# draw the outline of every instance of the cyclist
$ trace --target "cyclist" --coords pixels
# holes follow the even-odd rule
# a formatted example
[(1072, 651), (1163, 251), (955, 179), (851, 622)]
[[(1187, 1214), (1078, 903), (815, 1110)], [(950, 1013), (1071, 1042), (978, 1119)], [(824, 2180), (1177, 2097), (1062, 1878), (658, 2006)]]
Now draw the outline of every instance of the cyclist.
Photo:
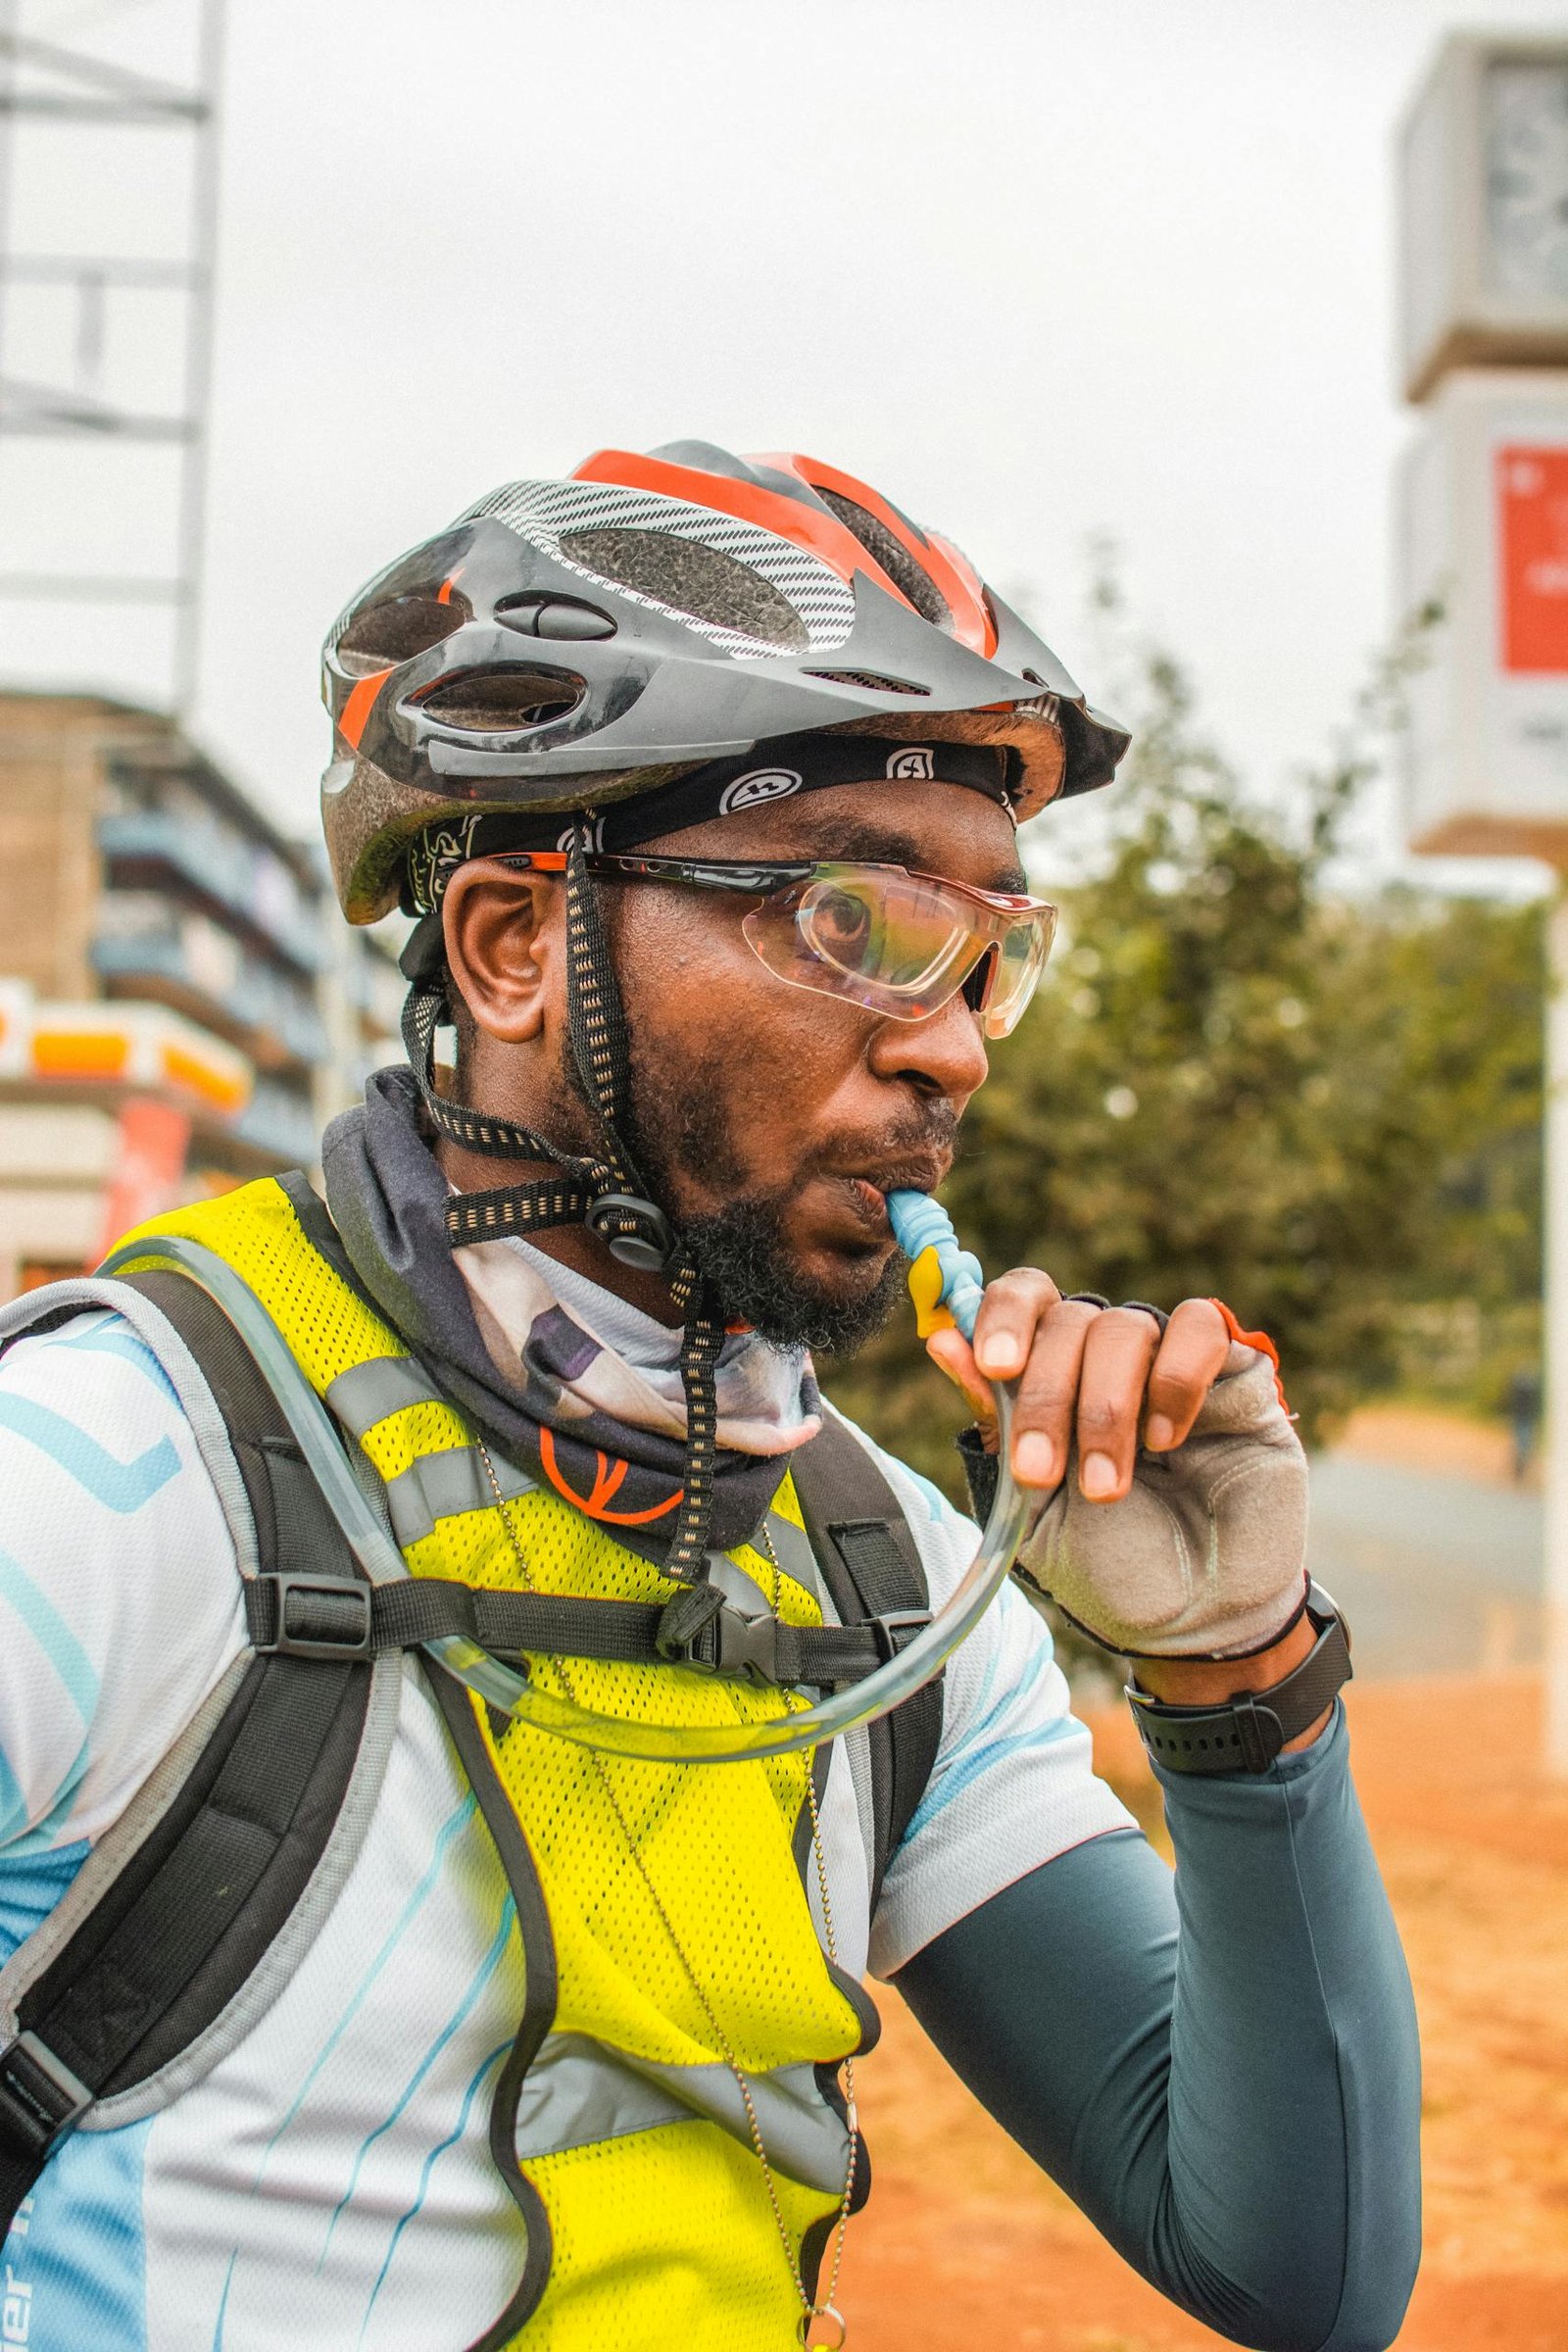
[[(328, 637), (324, 828), (348, 919), (408, 912), (408, 1054), (325, 1138), (325, 1206), (295, 1177), (159, 1219), (118, 1270), (29, 1297), (0, 1324), (0, 2141), (5, 2339), (47, 2352), (622, 2345), (762, 2348), (844, 2340), (835, 2295), (844, 2225), (868, 2188), (853, 2078), (877, 2030), (864, 1976), (891, 1980), (974, 2092), (1149, 2279), (1235, 2342), (1340, 2352), (1393, 2341), (1416, 2264), (1418, 2068), (1408, 1980), (1348, 1774), (1344, 1627), (1304, 1572), (1304, 1467), (1265, 1343), (1211, 1300), (1115, 1307), (1021, 1269), (991, 1283), (971, 1343), (939, 1327), (929, 1348), (978, 1407), (965, 1457), (982, 1516), (999, 1474), (991, 1381), (1016, 1383), (1009, 1468), (1034, 1500), (1018, 1570), (1135, 1669), (1135, 1712), (1165, 1789), (1175, 1881), (1094, 1768), (1040, 1615), (1009, 1588), (921, 1695), (824, 1749), (716, 1765), (564, 1739), (486, 1700), (497, 1660), (571, 1715), (747, 1735), (893, 1655), (953, 1594), (975, 1549), (975, 1527), (823, 1403), (808, 1351), (855, 1346), (903, 1292), (886, 1196), (940, 1184), (965, 1105), (1038, 980), (1054, 919), (1019, 867), (1015, 828), (1058, 797), (1107, 783), (1126, 742), (956, 550), (859, 481), (810, 461), (682, 444), (504, 487), (362, 590)], [(179, 1255), (244, 1283), (413, 1574), (364, 1596), (338, 1522), (246, 1358), (167, 1263)]]

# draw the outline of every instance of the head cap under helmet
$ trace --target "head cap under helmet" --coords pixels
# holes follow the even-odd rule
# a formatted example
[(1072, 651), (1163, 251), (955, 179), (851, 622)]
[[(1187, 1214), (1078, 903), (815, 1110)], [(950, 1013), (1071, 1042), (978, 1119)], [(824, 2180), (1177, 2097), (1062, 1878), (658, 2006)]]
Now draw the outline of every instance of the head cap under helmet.
[(322, 781), (323, 822), (340, 899), (350, 921), (374, 921), (404, 894), (411, 846), (431, 828), (480, 812), (594, 811), (782, 738), (828, 730), (1002, 749), (1010, 807), (1021, 820), (1053, 800), (1108, 783), (1129, 739), (1094, 712), (1052, 651), (984, 585), (959, 552), (855, 478), (800, 455), (743, 459), (702, 442), (680, 442), (649, 455), (601, 451), (566, 480), (510, 482), (386, 569), (352, 601), (325, 641), (323, 691), (334, 721), (336, 755)]

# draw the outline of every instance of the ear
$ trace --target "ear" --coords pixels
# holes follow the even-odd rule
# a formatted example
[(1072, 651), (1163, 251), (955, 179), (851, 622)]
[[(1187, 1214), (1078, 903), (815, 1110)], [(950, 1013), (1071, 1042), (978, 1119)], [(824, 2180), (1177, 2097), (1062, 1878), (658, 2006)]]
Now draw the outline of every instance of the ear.
[(505, 1043), (519, 1044), (540, 1038), (564, 973), (564, 895), (558, 879), (513, 869), (498, 858), (478, 858), (463, 865), (450, 880), (443, 902), (443, 926), (448, 967), (479, 1029)]

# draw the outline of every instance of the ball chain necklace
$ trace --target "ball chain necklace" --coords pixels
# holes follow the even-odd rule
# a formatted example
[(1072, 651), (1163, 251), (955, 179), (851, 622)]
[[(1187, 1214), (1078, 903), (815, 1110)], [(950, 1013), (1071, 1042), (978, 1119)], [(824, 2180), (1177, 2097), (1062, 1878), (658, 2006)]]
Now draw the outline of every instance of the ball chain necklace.
[[(858, 2139), (853, 2055), (845, 2059), (846, 2121), (849, 2142), (845, 2180), (834, 2223), (827, 2290), (818, 2300), (808, 2294), (782, 2209), (748, 2077), (690, 1960), (636, 1839), (604, 1756), (589, 1749), (589, 1761), (665, 1936), (738, 2088), (779, 2239), (801, 2308), (796, 2331), (800, 2344), (836, 2352), (847, 2342), (847, 2325), (835, 2305), (848, 2222), (858, 2173)], [(806, 1788), (827, 1959), (836, 1967), (838, 1957), (814, 1777), (808, 1769)], [(477, 1447), (524, 1590), (535, 1591), (520, 1539), (482, 1437)], [(772, 1571), (771, 1609), (778, 1618), (783, 1572), (765, 1523), (759, 1533)], [(551, 1659), (569, 1701), (578, 1703), (568, 1671), (560, 1656)], [(837, 2332), (812, 2336), (816, 2323)]]

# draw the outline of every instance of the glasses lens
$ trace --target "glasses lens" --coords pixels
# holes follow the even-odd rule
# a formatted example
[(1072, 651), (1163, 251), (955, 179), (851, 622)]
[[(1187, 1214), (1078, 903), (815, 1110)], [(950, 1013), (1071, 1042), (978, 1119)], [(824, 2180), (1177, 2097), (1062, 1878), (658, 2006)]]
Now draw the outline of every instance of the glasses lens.
[(746, 913), (742, 930), (761, 961), (780, 978), (819, 993), (840, 996), (893, 1017), (919, 1021), (941, 1008), (984, 959), (993, 967), (985, 974), (981, 1017), (988, 1036), (1005, 1036), (1021, 1016), (1048, 955), (1055, 914), (1048, 909), (1009, 923), (948, 884), (895, 867), (822, 863), (809, 880), (779, 891)]
[(964, 943), (964, 933), (951, 906), (913, 877), (840, 873), (829, 872), (808, 886), (797, 913), (797, 927), (807, 948), (847, 977), (914, 998), (944, 975)]
[(987, 1034), (995, 1039), (1008, 1035), (1021, 1017), (1035, 992), (1049, 956), (1054, 934), (1056, 911), (1053, 906), (1011, 926), (1002, 939), (988, 1001), (984, 1008), (983, 1023)]

